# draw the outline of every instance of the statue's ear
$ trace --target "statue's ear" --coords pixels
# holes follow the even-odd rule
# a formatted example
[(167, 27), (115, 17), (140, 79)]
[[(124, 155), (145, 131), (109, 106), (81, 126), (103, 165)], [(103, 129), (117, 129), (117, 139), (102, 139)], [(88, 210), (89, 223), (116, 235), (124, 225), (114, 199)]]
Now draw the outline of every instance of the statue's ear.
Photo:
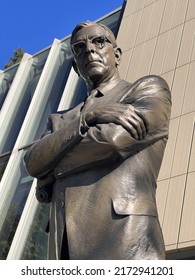
[(121, 61), (122, 51), (121, 49), (117, 47), (116, 49), (115, 47), (115, 58), (116, 66), (120, 66), (119, 65)]
[(77, 66), (77, 64), (75, 60), (73, 58), (72, 64), (73, 68), (78, 75), (79, 76), (80, 76)]

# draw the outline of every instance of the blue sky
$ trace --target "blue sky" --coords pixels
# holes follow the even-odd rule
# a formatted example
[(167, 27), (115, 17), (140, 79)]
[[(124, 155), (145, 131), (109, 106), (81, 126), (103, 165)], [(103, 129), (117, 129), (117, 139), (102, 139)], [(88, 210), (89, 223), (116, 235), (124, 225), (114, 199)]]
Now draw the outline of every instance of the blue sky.
[(123, 0), (28, 0), (1, 0), (0, 3), (1, 18), (0, 29), (0, 69), (4, 70), (4, 64), (8, 61), (10, 57), (13, 57), (13, 51), (20, 47), (24, 49), (24, 51), (30, 54), (34, 54), (52, 44), (54, 38), (61, 39), (70, 34), (77, 23), (87, 20), (95, 20), (116, 9), (123, 4)]

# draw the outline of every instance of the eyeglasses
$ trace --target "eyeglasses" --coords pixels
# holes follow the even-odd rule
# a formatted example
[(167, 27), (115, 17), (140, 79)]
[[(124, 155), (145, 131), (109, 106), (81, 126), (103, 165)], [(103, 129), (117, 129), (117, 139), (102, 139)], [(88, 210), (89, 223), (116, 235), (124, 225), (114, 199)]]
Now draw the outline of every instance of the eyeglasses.
[[(105, 46), (106, 42), (113, 44), (108, 39), (107, 37), (100, 36), (102, 37), (96, 37), (91, 39), (87, 39), (90, 43), (94, 45), (94, 47), (98, 49), (102, 49)], [(85, 51), (86, 47), (86, 41), (80, 41), (76, 43), (71, 45), (72, 50), (75, 55), (78, 56)]]

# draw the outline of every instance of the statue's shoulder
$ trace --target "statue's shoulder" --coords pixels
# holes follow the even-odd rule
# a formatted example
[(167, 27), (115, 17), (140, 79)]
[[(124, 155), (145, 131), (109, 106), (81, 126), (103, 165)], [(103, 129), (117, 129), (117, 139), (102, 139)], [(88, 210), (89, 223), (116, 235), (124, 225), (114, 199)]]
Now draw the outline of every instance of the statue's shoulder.
[(134, 82), (134, 86), (143, 88), (145, 87), (149, 88), (147, 87), (161, 87), (169, 91), (169, 86), (165, 80), (161, 77), (156, 75), (148, 75), (143, 77), (142, 77), (137, 80)]

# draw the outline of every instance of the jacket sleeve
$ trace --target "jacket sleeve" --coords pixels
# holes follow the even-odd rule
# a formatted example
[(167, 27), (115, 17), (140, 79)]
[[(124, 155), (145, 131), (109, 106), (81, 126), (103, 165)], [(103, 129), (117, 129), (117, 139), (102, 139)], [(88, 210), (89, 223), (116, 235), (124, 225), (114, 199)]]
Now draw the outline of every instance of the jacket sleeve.
[[(124, 103), (130, 104), (139, 111), (142, 118), (147, 125), (147, 129), (148, 128), (146, 137), (142, 140), (137, 140), (132, 137), (129, 133), (120, 126), (118, 126), (112, 123), (105, 125), (97, 126), (97, 130), (101, 130), (98, 133), (94, 131), (96, 137), (100, 140), (100, 136), (104, 138), (103, 140), (107, 142), (124, 158), (132, 155), (142, 150), (148, 146), (162, 139), (166, 142), (168, 137), (168, 133), (171, 110), (171, 96), (169, 88), (165, 80), (160, 77), (156, 76), (147, 76), (137, 81), (133, 86), (130, 93), (129, 93), (120, 101)], [(107, 130), (113, 133), (106, 133)]]
[[(52, 172), (56, 165), (61, 161), (67, 150), (69, 150), (83, 139), (83, 136), (80, 132), (80, 117), (78, 113), (73, 117), (68, 111), (66, 121), (66, 125), (64, 125), (63, 115), (58, 114), (49, 116), (46, 131), (40, 140), (34, 143), (28, 150), (24, 157), (24, 161), (28, 172), (30, 175), (39, 179)], [(52, 118), (55, 118), (55, 122), (52, 121)]]

